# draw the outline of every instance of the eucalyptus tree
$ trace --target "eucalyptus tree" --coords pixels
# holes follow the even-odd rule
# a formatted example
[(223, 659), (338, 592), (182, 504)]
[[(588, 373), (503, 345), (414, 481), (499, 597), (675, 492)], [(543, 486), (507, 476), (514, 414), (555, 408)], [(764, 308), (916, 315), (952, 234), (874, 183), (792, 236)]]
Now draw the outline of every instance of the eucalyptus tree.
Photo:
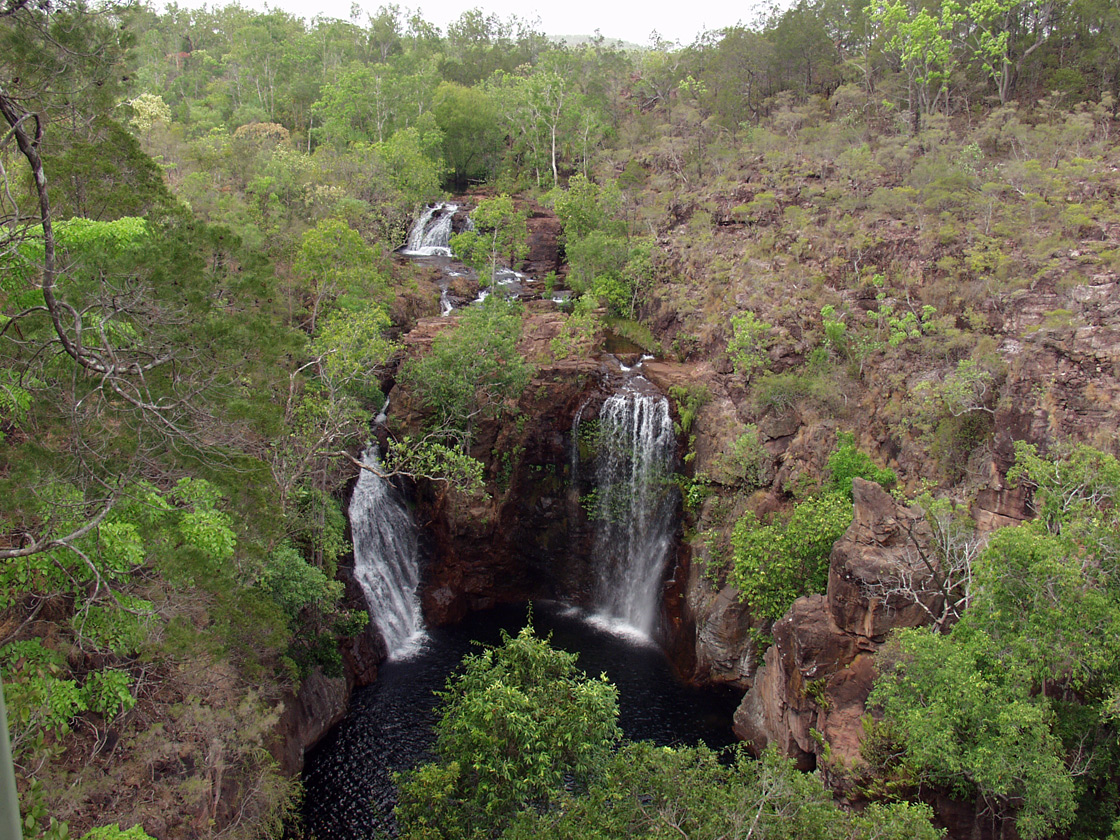
[(1120, 544), (1115, 501), (1120, 495), (1120, 466), (1114, 457), (1082, 445), (1058, 445), (1049, 456), (1040, 456), (1036, 447), (1018, 441), (1011, 477), (1033, 490), (1037, 519), (995, 532), (980, 555), (973, 555), (959, 620), (947, 634), (919, 628), (903, 631), (880, 658), (881, 676), (870, 699), (881, 707), (902, 759), (902, 772), (920, 781), (944, 785), (959, 795), (979, 798), (996, 822), (1013, 821), (1020, 836), (1037, 839), (1065, 831), (1075, 836), (1103, 836), (1118, 817), (1115, 770), (1120, 749), (1115, 707), (1120, 693)]

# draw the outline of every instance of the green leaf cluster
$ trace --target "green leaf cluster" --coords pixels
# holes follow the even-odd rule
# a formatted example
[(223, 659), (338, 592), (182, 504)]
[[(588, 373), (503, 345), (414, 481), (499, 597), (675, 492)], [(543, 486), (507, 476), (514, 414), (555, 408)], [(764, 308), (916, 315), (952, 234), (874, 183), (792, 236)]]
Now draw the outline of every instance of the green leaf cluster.
[(517, 344), (522, 328), (521, 312), (516, 304), (497, 295), (491, 295), (479, 306), (470, 307), (457, 317), (448, 329), (436, 336), (428, 353), (405, 362), (401, 370), (401, 381), (420, 398), (431, 413), (430, 426), (434, 431), (456, 439), (464, 451), (468, 451), (473, 438), (476, 424), (481, 417), (497, 418), (520, 396), (530, 378), (531, 368), (518, 351)]
[(465, 658), (461, 675), (451, 679), (442, 697), (442, 716), (436, 728), (438, 762), (421, 767), (399, 779), (401, 799), (396, 811), (404, 837), (466, 840), (496, 836), (522, 811), (546, 808), (564, 795), (566, 785), (587, 786), (602, 770), (621, 734), (618, 725), (617, 691), (604, 677), (589, 680), (576, 666), (576, 655), (556, 650), (527, 626), (516, 637), (504, 636), (502, 645)]
[(827, 585), (829, 557), (833, 546), (852, 522), (851, 500), (841, 493), (828, 493), (799, 502), (786, 521), (776, 521), (764, 524), (750, 511), (735, 524), (731, 538), (733, 566), (728, 580), (739, 590), (740, 599), (750, 605), (753, 615), (772, 622), (781, 617), (799, 596), (823, 592)]
[(903, 631), (880, 660), (881, 676), (871, 697), (903, 740), (906, 764), (917, 777), (953, 788), (959, 795), (980, 797), (1000, 819), (1013, 820), (1023, 838), (1043, 838), (1065, 830), (1076, 836), (1103, 836), (1098, 829), (1113, 822), (1120, 808), (1113, 785), (1120, 744), (1113, 707), (1120, 690), (1120, 586), (1116, 575), (1117, 517), (1112, 501), (1120, 490), (1120, 469), (1113, 457), (1085, 446), (1061, 447), (1049, 457), (1040, 456), (1035, 447), (1019, 442), (1013, 476), (1034, 486), (1040, 518), (996, 532), (972, 568), (970, 606), (947, 636), (920, 629)]
[(833, 490), (844, 495), (848, 499), (852, 499), (852, 480), (857, 477), (880, 484), (885, 489), (891, 489), (897, 481), (896, 473), (889, 468), (878, 468), (869, 456), (856, 447), (854, 432), (840, 432), (838, 437), (836, 450), (830, 455), (826, 468), (828, 473), (827, 486)]
[(617, 725), (617, 692), (604, 678), (590, 679), (577, 672), (572, 654), (560, 653), (526, 627), (515, 637), (505, 637), (502, 645), (465, 659), (463, 673), (450, 681), (438, 729), (437, 759), (399, 778), (402, 793), (396, 812), (401, 836), (408, 839), (499, 838), (506, 840), (565, 840), (575, 837), (662, 840), (682, 837), (746, 837), (784, 840), (938, 840), (944, 833), (931, 825), (931, 808), (907, 803), (874, 804), (859, 814), (840, 808), (818, 774), (799, 773), (791, 761), (768, 749), (757, 761), (740, 748), (723, 757), (705, 747), (665, 747), (622, 740)]

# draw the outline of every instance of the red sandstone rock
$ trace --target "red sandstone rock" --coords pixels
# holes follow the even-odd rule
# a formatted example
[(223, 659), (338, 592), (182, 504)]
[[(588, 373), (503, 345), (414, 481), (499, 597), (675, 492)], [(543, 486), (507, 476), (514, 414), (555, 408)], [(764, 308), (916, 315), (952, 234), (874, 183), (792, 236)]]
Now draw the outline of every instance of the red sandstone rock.
[(764, 664), (734, 717), (735, 733), (757, 751), (773, 744), (804, 767), (811, 767), (823, 750), (822, 737), (836, 759), (849, 762), (858, 758), (864, 706), (875, 676), (872, 654), (890, 629), (928, 623), (928, 612), (897, 591), (899, 580), (923, 574), (916, 549), (926, 550), (930, 533), (919, 513), (899, 506), (877, 485), (856, 478), (853, 485), (854, 511), (853, 524), (834, 547), (831, 556), (828, 594), (800, 598), (773, 627), (774, 644), (766, 652)]

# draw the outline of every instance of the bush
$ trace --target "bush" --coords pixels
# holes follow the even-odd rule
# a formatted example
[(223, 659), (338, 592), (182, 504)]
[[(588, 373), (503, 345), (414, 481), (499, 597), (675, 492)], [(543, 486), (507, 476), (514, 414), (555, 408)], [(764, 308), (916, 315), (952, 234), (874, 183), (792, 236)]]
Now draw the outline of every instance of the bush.
[(798, 597), (824, 591), (827, 581), (829, 556), (833, 545), (851, 524), (852, 508), (850, 499), (837, 491), (805, 500), (796, 506), (787, 523), (773, 522), (763, 525), (753, 513), (748, 513), (735, 525), (732, 536), (733, 565), (730, 582), (740, 590), (740, 599), (749, 604), (755, 616), (773, 621), (781, 617)]
[(617, 690), (604, 677), (589, 679), (575, 665), (576, 655), (554, 649), (528, 626), (515, 637), (503, 634), (503, 645), (466, 658), (462, 674), (449, 680), (437, 729), (436, 760), (398, 778), (401, 799), (396, 811), (402, 837), (456, 840), (495, 837), (519, 811), (541, 809), (562, 797), (568, 784), (585, 785), (603, 771), (621, 734), (618, 725)]
[(828, 460), (827, 467), (829, 474), (828, 486), (835, 491), (844, 494), (848, 499), (852, 499), (852, 479), (858, 477), (878, 483), (885, 489), (889, 489), (897, 482), (897, 476), (892, 469), (876, 467), (869, 456), (856, 448), (854, 434), (850, 432), (841, 432), (838, 436), (837, 448)]

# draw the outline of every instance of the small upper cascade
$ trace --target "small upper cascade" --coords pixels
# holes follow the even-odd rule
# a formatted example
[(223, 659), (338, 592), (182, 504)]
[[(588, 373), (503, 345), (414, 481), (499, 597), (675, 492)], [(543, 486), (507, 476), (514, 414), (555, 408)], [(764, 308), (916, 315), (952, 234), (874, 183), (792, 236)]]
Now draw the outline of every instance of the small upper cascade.
[(605, 618), (620, 622), (648, 637), (654, 631), (659, 613), (662, 577), (676, 528), (676, 490), (671, 478), (677, 446), (667, 398), (649, 394), (631, 383), (605, 401), (598, 417), (596, 468), (596, 494), (594, 516), (598, 520), (595, 547), (597, 563), (601, 569), (596, 607)]
[[(413, 519), (398, 491), (389, 481), (371, 470), (363, 469), (355, 486), (349, 508), (354, 550), (354, 575), (363, 591), (371, 618), (384, 639), (391, 659), (400, 658), (416, 650), (425, 637), (418, 587), (420, 578), (418, 535)], [(372, 447), (362, 455), (362, 463), (375, 467), (379, 465), (378, 450)]]
[(409, 256), (452, 256), (450, 245), (453, 218), (460, 206), (452, 203), (440, 203), (428, 207), (414, 224), (402, 253)]

